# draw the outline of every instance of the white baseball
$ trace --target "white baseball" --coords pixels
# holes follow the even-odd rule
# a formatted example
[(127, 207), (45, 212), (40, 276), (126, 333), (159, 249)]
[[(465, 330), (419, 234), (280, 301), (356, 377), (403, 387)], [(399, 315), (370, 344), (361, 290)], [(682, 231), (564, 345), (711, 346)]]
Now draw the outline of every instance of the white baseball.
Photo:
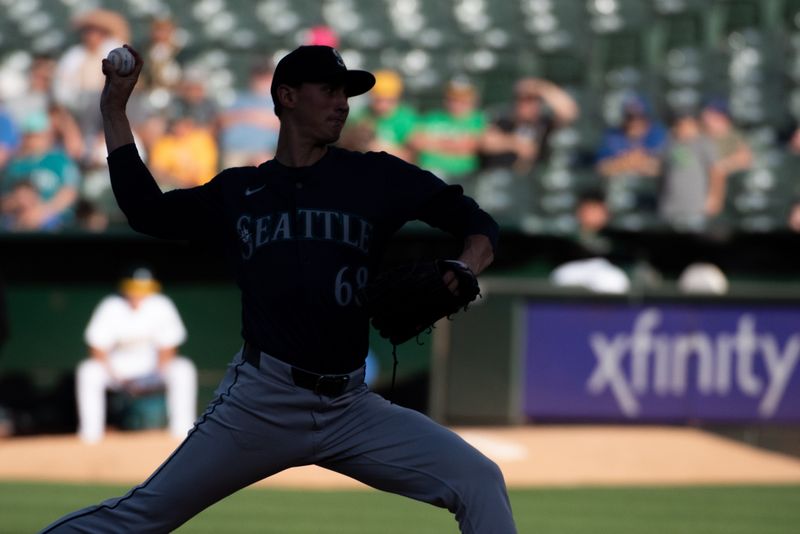
[(129, 50), (123, 47), (113, 49), (108, 55), (107, 58), (119, 75), (125, 76), (129, 74), (133, 71), (135, 64), (135, 58)]

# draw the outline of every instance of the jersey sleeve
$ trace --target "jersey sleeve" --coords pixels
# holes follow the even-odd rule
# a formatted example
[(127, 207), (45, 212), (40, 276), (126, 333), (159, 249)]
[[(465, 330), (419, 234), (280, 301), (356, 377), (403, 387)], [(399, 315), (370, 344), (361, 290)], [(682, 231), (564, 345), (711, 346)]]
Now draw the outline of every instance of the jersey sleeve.
[(595, 154), (595, 161), (599, 163), (599, 162), (613, 157), (619, 154), (620, 136), (615, 130), (606, 130), (603, 135), (599, 146)]
[(187, 335), (185, 326), (173, 301), (164, 295), (159, 295), (156, 302), (158, 307), (158, 328), (154, 335), (154, 339), (156, 346), (160, 349), (177, 347), (186, 341)]
[(401, 218), (397, 228), (408, 221), (419, 220), (462, 239), (470, 235), (481, 234), (487, 236), (496, 250), (498, 234), (498, 225), (490, 215), (480, 208), (474, 200), (463, 193), (463, 188), (459, 185), (449, 185), (430, 172), (392, 156), (385, 155), (388, 168), (385, 175), (389, 181), (388, 190), (392, 204), (400, 207), (399, 214)]
[(222, 211), (222, 198), (220, 174), (205, 185), (187, 189), (179, 189), (162, 193), (151, 173), (140, 157), (134, 144), (128, 144), (114, 150), (108, 157), (112, 188), (120, 208), (126, 216), (131, 227), (137, 231), (154, 237), (173, 239), (205, 240), (219, 232)]
[(116, 325), (118, 322), (116, 318), (118, 314), (114, 313), (118, 305), (114, 297), (107, 297), (100, 302), (94, 310), (84, 333), (84, 339), (87, 345), (93, 348), (107, 351), (112, 349), (117, 344), (117, 332)]

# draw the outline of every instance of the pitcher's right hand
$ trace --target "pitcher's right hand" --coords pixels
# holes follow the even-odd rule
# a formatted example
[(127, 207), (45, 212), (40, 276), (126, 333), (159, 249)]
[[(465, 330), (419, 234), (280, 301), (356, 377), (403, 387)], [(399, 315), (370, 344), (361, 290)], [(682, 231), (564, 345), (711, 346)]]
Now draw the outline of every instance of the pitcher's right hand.
[(104, 87), (101, 95), (100, 106), (102, 114), (114, 112), (124, 112), (133, 89), (136, 84), (143, 66), (143, 61), (141, 55), (127, 44), (123, 46), (131, 52), (135, 59), (135, 63), (134, 68), (131, 73), (125, 76), (118, 74), (111, 62), (104, 58), (102, 61), (102, 71), (106, 78)]

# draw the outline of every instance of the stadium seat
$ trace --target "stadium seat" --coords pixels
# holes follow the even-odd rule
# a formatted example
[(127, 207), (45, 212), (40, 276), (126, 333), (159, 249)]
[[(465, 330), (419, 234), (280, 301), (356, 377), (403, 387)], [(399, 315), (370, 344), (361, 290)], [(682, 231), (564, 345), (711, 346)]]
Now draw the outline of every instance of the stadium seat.
[(785, 227), (789, 208), (795, 198), (795, 189), (797, 165), (793, 158), (784, 158), (776, 165), (769, 167), (757, 167), (749, 171), (729, 175), (725, 214), (739, 230), (746, 232), (763, 232), (776, 230)]
[(517, 174), (509, 169), (492, 169), (478, 173), (465, 188), (481, 206), (502, 224), (514, 224), (531, 210), (531, 181), (529, 176)]
[(643, 230), (653, 225), (657, 219), (656, 211), (658, 190), (658, 180), (653, 177), (633, 175), (617, 176), (606, 179), (606, 204), (610, 213), (612, 226), (632, 231)]
[(646, 22), (650, 20), (651, 10), (648, 3), (635, 0), (616, 0), (612, 2), (604, 0), (588, 0), (587, 7), (590, 17), (590, 26), (593, 32), (600, 34), (616, 33), (620, 31), (643, 27)]
[(681, 13), (659, 16), (656, 20), (654, 30), (650, 36), (660, 41), (655, 45), (658, 49), (659, 58), (663, 58), (665, 54), (674, 49), (699, 49), (705, 46), (706, 32), (704, 22), (704, 14), (700, 11), (686, 11)]
[(784, 0), (782, 13), (781, 13), (780, 18), (784, 24), (785, 31), (791, 32), (797, 32), (800, 28), (800, 0)]
[(530, 209), (527, 215), (521, 219), (524, 229), (533, 232), (571, 233), (577, 230), (576, 209), (582, 195), (587, 192), (597, 190), (600, 179), (590, 167), (579, 167), (551, 156), (549, 162), (536, 168), (531, 177), (531, 197)]
[[(594, 35), (591, 44), (588, 87), (595, 92), (599, 100), (605, 101), (614, 99), (616, 95), (632, 90), (649, 94), (655, 94), (658, 79), (651, 75), (649, 66), (650, 60), (647, 52), (645, 34), (637, 30), (626, 30), (613, 33)], [(615, 105), (605, 102), (601, 105)]]
[(663, 64), (661, 90), (658, 96), (662, 109), (671, 110), (698, 110), (706, 97), (704, 87), (706, 80), (705, 58), (703, 51), (697, 48), (674, 48), (669, 51)]
[(760, 0), (716, 0), (714, 10), (720, 18), (720, 26), (725, 35), (729, 35), (734, 32), (749, 29), (760, 28), (764, 18), (763, 4), (768, 3)]
[(540, 73), (542, 77), (553, 82), (562, 87), (583, 87), (588, 81), (587, 62), (584, 55), (577, 50), (573, 49), (567, 49), (551, 53), (543, 54), (539, 57), (540, 67)]

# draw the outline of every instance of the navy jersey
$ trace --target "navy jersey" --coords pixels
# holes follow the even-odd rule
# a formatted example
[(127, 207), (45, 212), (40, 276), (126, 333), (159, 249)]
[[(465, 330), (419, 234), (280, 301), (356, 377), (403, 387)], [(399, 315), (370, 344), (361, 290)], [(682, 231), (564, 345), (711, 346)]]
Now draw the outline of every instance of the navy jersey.
[(118, 202), (133, 229), (160, 238), (219, 241), (229, 259), (242, 294), (242, 332), (244, 339), (268, 354), (299, 367), (319, 373), (345, 373), (362, 366), (368, 350), (368, 315), (356, 304), (355, 293), (369, 281), (380, 261), (389, 239), (405, 222), (418, 219), (461, 238), (478, 233), (488, 236), (494, 247), (498, 232), (496, 222), (457, 186), (447, 185), (430, 173), (385, 153), (361, 153), (330, 147), (320, 160), (309, 167), (286, 167), (274, 159), (256, 167), (226, 169), (205, 185), (162, 194), (132, 144), (115, 149), (108, 158), (112, 184)]

